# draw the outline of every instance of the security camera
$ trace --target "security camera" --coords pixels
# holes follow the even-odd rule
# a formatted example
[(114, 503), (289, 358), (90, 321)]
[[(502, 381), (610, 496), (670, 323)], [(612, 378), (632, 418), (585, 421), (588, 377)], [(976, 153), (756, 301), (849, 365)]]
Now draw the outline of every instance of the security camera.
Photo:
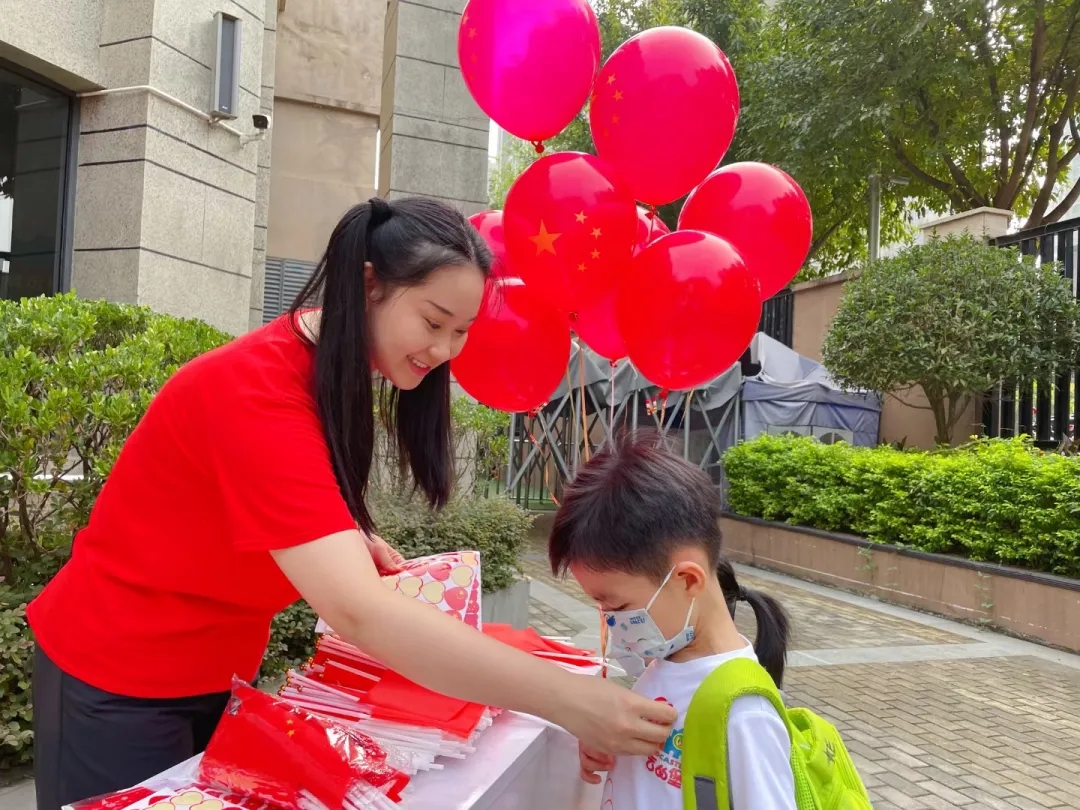
[(255, 129), (261, 132), (265, 132), (271, 129), (272, 125), (272, 118), (269, 114), (257, 113), (252, 116), (252, 122)]

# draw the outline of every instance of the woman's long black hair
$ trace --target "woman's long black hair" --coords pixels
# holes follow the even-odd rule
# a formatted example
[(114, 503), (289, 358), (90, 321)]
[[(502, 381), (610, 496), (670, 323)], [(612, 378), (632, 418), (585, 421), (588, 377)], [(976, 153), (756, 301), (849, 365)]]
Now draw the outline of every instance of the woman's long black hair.
[(450, 405), (450, 374), (448, 362), (432, 369), (414, 390), (398, 390), (384, 380), (376, 401), (372, 368), (365, 266), (371, 263), (375, 278), (388, 290), (422, 284), (434, 270), (447, 266), (474, 266), (488, 276), (492, 256), (479, 235), (460, 212), (440, 202), (420, 197), (390, 202), (374, 198), (349, 210), (334, 229), (325, 253), (312, 276), (289, 309), (290, 322), (295, 326), (300, 311), (321, 306), (321, 318), (315, 348), (313, 391), (340, 490), (361, 531), (371, 533), (375, 526), (365, 501), (375, 448), (375, 405), (379, 405), (380, 415), (397, 450), (401, 469), (410, 468), (414, 482), (435, 508), (446, 504), (454, 482)]

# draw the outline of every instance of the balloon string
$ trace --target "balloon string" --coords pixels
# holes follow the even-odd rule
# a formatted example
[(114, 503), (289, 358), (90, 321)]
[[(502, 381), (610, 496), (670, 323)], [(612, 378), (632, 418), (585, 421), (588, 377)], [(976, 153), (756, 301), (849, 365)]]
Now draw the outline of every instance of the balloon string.
[(613, 360), (609, 362), (610, 370), (609, 374), (610, 382), (609, 409), (609, 443), (613, 449), (615, 445), (615, 427), (614, 423), (615, 407), (615, 381), (617, 361)]
[(668, 396), (669, 392), (665, 389), (662, 388), (658, 396), (661, 401), (661, 408), (660, 421), (661, 435), (663, 435), (665, 431), (664, 425)]
[(590, 460), (591, 455), (590, 446), (590, 440), (586, 417), (585, 389), (584, 372), (584, 359), (583, 350), (579, 347), (578, 359), (579, 363), (579, 385), (580, 407), (585, 459), (587, 464)]
[[(561, 506), (549, 484), (549, 471), (547, 462), (544, 455), (543, 449), (533, 433), (530, 427), (523, 422), (523, 426), (527, 435), (531, 442), (536, 447), (542, 466), (542, 477), (543, 487), (548, 490), (550, 499), (556, 507)], [(532, 418), (537, 418), (538, 408), (536, 411), (529, 414)], [(529, 482), (526, 478), (526, 487), (530, 486)]]

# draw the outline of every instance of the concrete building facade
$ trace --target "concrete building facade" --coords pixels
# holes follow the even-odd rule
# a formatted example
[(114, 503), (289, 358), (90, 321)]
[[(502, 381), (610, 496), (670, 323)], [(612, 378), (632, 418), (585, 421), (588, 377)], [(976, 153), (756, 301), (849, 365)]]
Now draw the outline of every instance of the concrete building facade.
[[(262, 273), (269, 200), (269, 141), (255, 139), (254, 114), (272, 114), (277, 0), (0, 0), (0, 132), (1, 197), (8, 214), (0, 245), (6, 245), (6, 298), (71, 289), (84, 296), (148, 305), (158, 311), (201, 318), (231, 333), (244, 332), (262, 303), (254, 278)], [(218, 11), (240, 22), (239, 95), (231, 111), (236, 119), (214, 122), (209, 115), (218, 38), (215, 17)]]
[[(486, 206), (488, 121), (466, 91), (456, 61), (456, 31), (465, 0), (78, 0), (0, 0), (0, 297), (13, 298), (72, 290), (82, 296), (148, 305), (158, 311), (203, 319), (235, 335), (264, 322), (285, 308), (322, 253), (334, 225), (349, 206), (373, 196), (432, 195), (473, 214)], [(241, 40), (235, 119), (215, 120), (211, 115), (219, 12), (239, 21)], [(259, 134), (254, 115), (272, 117), (272, 130)]]

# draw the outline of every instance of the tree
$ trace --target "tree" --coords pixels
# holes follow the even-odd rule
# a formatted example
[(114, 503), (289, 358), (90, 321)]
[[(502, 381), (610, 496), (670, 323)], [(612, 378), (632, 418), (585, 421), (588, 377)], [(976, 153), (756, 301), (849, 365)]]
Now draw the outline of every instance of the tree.
[(1023, 257), (1013, 250), (991, 247), (969, 235), (933, 240), (867, 266), (860, 277), (846, 284), (843, 298), (823, 347), (824, 364), (844, 387), (873, 390), (893, 396), (919, 386), (923, 389), (935, 420), (937, 443), (950, 443), (960, 417), (972, 401), (1004, 381), (1043, 378), (1063, 368), (1073, 368), (1080, 350), (1080, 310), (1069, 285), (1051, 263), (1039, 265), (1033, 257)]
[(1074, 0), (933, 0), (779, 0), (762, 30), (758, 47), (740, 67), (745, 110), (736, 147), (787, 169), (808, 190), (816, 217), (815, 246), (833, 265), (865, 240), (865, 189), (868, 175), (899, 176), (911, 181), (903, 197), (887, 197), (882, 228), (894, 234), (906, 211), (916, 207), (940, 213), (989, 206), (1013, 210), (1031, 227), (1059, 219), (1080, 196), (1080, 184), (1063, 188), (1069, 163), (1080, 154), (1077, 99), (1080, 86), (1080, 4)]

